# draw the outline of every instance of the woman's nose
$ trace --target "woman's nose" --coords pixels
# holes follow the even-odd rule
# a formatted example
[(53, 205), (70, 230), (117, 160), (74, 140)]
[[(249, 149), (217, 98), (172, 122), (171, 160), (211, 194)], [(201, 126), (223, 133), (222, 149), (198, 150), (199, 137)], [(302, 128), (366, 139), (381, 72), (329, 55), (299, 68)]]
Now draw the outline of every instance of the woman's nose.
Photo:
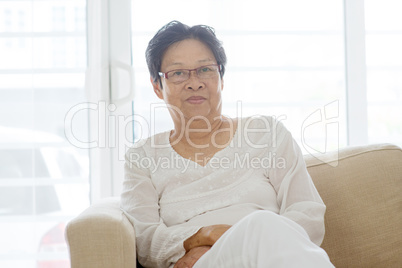
[(192, 90), (198, 90), (204, 88), (204, 84), (199, 78), (196, 72), (191, 71), (189, 75), (189, 79), (188, 79), (186, 88)]

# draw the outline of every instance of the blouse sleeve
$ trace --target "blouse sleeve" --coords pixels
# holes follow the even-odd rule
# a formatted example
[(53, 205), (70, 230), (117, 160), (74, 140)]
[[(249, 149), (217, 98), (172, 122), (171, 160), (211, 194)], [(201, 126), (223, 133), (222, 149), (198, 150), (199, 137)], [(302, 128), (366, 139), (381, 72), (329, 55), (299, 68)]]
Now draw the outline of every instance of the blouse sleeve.
[(269, 179), (271, 183), (274, 187), (277, 193), (277, 199), (280, 209), (279, 214), (292, 220), (302, 226), (308, 234), (312, 242), (320, 246), (325, 235), (324, 216), (326, 208), (307, 170), (301, 150), (287, 129), (278, 121), (275, 134), (276, 141), (273, 145), (277, 163), (282, 160), (283, 165), (277, 165), (270, 169), (268, 173)]
[(126, 153), (125, 172), (125, 176), (121, 198), (121, 208), (132, 223), (134, 227), (136, 235), (137, 253), (139, 262), (145, 267), (168, 267), (176, 263), (178, 259), (185, 255), (185, 251), (183, 244), (184, 240), (196, 233), (202, 227), (176, 225), (167, 227), (159, 215), (159, 199), (158, 194), (151, 180), (151, 175), (149, 169), (141, 168), (135, 163), (129, 161), (129, 156), (130, 151), (134, 150), (144, 156), (146, 152), (141, 148), (132, 148)]

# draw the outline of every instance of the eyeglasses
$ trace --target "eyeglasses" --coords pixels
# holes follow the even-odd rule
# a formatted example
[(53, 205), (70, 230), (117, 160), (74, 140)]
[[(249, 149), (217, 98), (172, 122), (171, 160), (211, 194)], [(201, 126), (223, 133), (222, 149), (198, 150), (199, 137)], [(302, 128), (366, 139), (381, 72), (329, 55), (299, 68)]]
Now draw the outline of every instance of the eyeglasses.
[(220, 73), (221, 69), (221, 65), (216, 64), (213, 64), (209, 65), (203, 66), (193, 69), (178, 69), (166, 72), (167, 73), (159, 72), (160, 76), (165, 78), (174, 83), (177, 83), (185, 81), (189, 79), (190, 77), (190, 73), (195, 70), (197, 75), (199, 79), (211, 78), (215, 77)]

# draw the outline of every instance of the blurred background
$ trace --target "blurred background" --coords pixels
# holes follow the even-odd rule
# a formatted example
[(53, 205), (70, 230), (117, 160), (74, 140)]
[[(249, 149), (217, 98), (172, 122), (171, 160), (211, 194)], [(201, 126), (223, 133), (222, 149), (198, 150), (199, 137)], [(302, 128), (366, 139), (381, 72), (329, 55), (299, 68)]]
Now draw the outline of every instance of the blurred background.
[(124, 151), (136, 140), (173, 127), (166, 108), (153, 93), (144, 54), (148, 42), (160, 27), (174, 19), (189, 25), (204, 24), (214, 27), (218, 38), (223, 42), (228, 58), (227, 70), (224, 78), (223, 111), (227, 116), (271, 115), (280, 119), (291, 132), (305, 154), (322, 154), (342, 147), (375, 143), (393, 143), (402, 147), (402, 2), (397, 0), (252, 0), (246, 1), (230, 0), (185, 1), (89, 0), (0, 0), (0, 267), (70, 267), (63, 229), (69, 221), (93, 202), (102, 198), (119, 195), (123, 176)]

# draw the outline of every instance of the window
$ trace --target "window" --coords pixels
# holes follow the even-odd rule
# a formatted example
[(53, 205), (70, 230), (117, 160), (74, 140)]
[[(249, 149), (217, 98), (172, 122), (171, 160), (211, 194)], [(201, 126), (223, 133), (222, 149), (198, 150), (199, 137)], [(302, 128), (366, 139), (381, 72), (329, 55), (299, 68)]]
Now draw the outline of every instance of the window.
[[(86, 47), (85, 16), (86, 0), (52, 1), (0, 1), (0, 158), (0, 267), (69, 267), (67, 247), (64, 238), (64, 228), (67, 222), (89, 205), (89, 164), (88, 151), (75, 148), (66, 139), (64, 133), (65, 116), (69, 109), (77, 103), (85, 101), (84, 76), (86, 65)], [(88, 122), (83, 118), (83, 122), (75, 127), (76, 134), (84, 137), (88, 135)]]
[(402, 49), (402, 18), (399, 11), (402, 10), (402, 2), (397, 0), (387, 0), (383, 1), (375, 0), (365, 0), (366, 36), (367, 86), (368, 114), (368, 137), (370, 143), (376, 143), (387, 142), (396, 144), (402, 147)]

